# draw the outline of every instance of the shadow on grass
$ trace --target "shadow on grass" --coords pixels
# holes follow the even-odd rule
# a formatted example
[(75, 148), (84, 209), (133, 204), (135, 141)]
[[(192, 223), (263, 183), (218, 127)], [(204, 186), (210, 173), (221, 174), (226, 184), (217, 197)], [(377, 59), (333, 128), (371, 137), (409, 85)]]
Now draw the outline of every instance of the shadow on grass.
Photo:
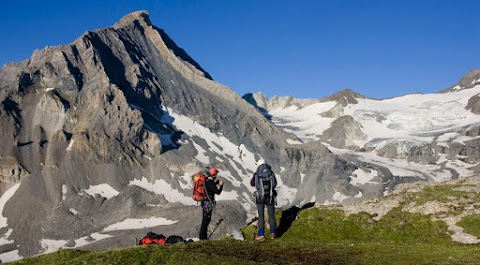
[(301, 210), (310, 208), (314, 206), (316, 204), (313, 202), (303, 205), (301, 208), (294, 206), (283, 211), (281, 217), (279, 226), (277, 227), (277, 231), (276, 236), (279, 237), (283, 236), (288, 230), (291, 226), (294, 221), (295, 221), (298, 214)]

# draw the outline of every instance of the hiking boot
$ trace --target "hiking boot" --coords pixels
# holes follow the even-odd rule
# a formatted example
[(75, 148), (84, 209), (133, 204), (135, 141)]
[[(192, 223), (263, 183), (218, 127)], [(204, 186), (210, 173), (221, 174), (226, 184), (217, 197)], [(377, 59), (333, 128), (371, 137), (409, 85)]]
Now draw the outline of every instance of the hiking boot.
[(263, 236), (257, 236), (255, 239), (255, 240), (260, 241), (264, 241), (265, 239), (265, 237)]
[(271, 233), (271, 239), (275, 239), (276, 237), (276, 233)]

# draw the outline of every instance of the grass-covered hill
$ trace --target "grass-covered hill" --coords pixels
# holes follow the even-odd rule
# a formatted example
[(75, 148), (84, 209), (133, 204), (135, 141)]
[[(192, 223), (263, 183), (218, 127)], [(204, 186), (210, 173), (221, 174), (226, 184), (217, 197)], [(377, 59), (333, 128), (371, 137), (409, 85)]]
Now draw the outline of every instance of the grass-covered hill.
[(66, 250), (19, 261), (15, 264), (480, 264), (480, 248), (478, 244), (480, 236), (480, 178), (470, 178), (442, 184), (428, 183), (406, 184), (392, 194), (382, 199), (346, 205), (315, 206), (311, 205), (301, 208), (292, 208), (277, 212), (280, 238), (258, 242), (253, 240), (255, 229), (254, 224), (243, 228), (246, 241), (238, 241), (231, 239), (160, 246), (156, 245), (144, 246), (106, 251), (88, 251)]

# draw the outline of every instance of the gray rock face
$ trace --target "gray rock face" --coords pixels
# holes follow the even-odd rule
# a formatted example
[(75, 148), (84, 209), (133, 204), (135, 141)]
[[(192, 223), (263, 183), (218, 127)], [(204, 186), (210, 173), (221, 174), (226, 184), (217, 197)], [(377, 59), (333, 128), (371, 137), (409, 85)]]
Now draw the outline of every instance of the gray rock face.
[[(0, 71), (0, 135), (2, 142), (0, 153), (0, 186), (5, 202), (2, 214), (6, 221), (4, 225), (0, 224), (0, 235), (8, 242), (1, 246), (0, 255), (6, 261), (67, 247), (96, 249), (131, 245), (133, 237), (141, 237), (148, 231), (192, 237), (197, 237), (202, 211), (191, 199), (191, 175), (208, 166), (217, 166), (226, 183), (213, 219), (224, 218), (223, 226), (216, 230), (212, 238), (220, 238), (243, 226), (248, 215), (255, 211), (248, 182), (256, 166), (255, 161), (262, 157), (272, 165), (279, 178), (279, 208), (303, 202), (328, 200), (339, 191), (351, 198), (364, 190), (367, 197), (379, 196), (385, 187), (362, 187), (349, 184), (349, 176), (362, 165), (354, 158), (342, 159), (331, 153), (323, 144), (293, 145), (289, 143), (295, 137), (276, 126), (229, 88), (212, 80), (209, 74), (170, 39), (164, 31), (151, 24), (147, 12), (139, 11), (126, 16), (112, 27), (88, 32), (70, 44), (36, 51), (29, 60), (8, 64)], [(377, 166), (377, 171), (385, 171), (385, 178), (391, 177), (386, 169)]]
[(367, 136), (363, 133), (360, 126), (351, 116), (345, 115), (333, 121), (329, 129), (325, 130), (320, 139), (323, 141), (328, 143), (335, 147), (340, 148), (359, 149), (360, 147), (355, 144), (355, 140), (366, 140)]
[(469, 110), (475, 114), (476, 114), (480, 115), (480, 94), (477, 94), (469, 99), (467, 104), (466, 109)]
[(22, 166), (18, 164), (18, 163), (14, 157), (4, 157), (0, 158), (0, 169), (1, 167), (0, 176), (0, 182), (5, 183), (18, 183), (24, 177), (29, 174)]
[(461, 78), (461, 79), (458, 83), (451, 87), (445, 90), (441, 91), (442, 92), (451, 92), (463, 89), (469, 89), (475, 87), (475, 86), (480, 84), (480, 70), (478, 69), (472, 69), (468, 74)]

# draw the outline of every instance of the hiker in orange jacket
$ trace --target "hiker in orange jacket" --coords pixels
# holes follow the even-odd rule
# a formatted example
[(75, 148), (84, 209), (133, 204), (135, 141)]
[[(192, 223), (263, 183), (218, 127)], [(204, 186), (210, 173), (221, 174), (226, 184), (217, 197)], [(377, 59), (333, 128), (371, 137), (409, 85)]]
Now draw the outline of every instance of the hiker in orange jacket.
[(199, 240), (207, 240), (208, 238), (207, 236), (208, 226), (210, 223), (214, 207), (216, 203), (215, 198), (215, 194), (219, 194), (222, 192), (224, 183), (223, 180), (216, 180), (218, 173), (218, 169), (214, 168), (209, 168), (209, 175), (205, 183), (205, 187), (206, 199), (201, 203), (202, 209), (202, 221), (199, 236)]

